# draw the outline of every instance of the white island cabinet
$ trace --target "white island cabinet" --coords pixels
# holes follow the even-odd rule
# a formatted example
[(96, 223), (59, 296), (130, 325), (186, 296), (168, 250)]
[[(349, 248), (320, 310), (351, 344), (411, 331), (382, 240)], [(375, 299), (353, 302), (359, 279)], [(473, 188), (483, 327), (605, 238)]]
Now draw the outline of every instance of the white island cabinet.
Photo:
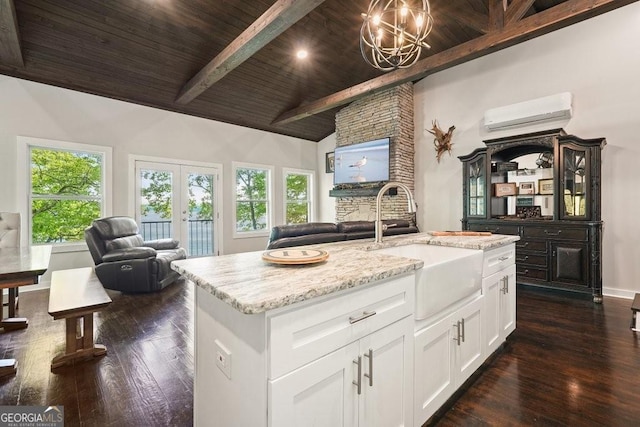
[[(512, 266), (515, 236), (498, 236), (448, 239), (421, 233), (389, 238), (381, 245), (370, 242), (347, 242), (318, 246), (331, 254), (325, 263), (307, 266), (274, 266), (263, 262), (259, 252), (183, 260), (172, 263), (172, 267), (195, 283), (195, 329), (194, 422), (196, 426), (242, 426), (265, 427), (314, 426), (421, 426), (451, 396), (504, 340), (515, 326), (515, 293)], [(381, 253), (378, 249), (412, 244), (426, 244), (482, 250), (484, 267), (478, 267), (477, 287), (453, 302), (441, 298), (448, 305), (426, 318), (416, 318), (416, 272), (428, 263), (423, 259)], [(424, 268), (420, 277), (435, 269)]]
[[(414, 274), (379, 281), (358, 289), (343, 291), (320, 299), (254, 315), (243, 314), (197, 287), (196, 300), (195, 423), (199, 426), (305, 426), (409, 426), (412, 422), (412, 398)], [(230, 365), (230, 379), (216, 360), (223, 346), (223, 356)]]

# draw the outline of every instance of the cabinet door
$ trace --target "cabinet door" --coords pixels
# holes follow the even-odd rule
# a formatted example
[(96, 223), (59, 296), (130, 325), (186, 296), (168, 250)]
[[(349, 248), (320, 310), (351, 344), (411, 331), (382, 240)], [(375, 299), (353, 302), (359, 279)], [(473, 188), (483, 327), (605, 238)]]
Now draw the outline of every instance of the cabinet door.
[(454, 330), (452, 326), (452, 316), (448, 316), (434, 324), (423, 329), (415, 335), (414, 346), (415, 361), (414, 366), (414, 397), (415, 401), (414, 412), (414, 425), (422, 425), (452, 395), (456, 388), (454, 375), (455, 371), (453, 366), (454, 360)]
[[(467, 378), (481, 366), (484, 360), (483, 355), (482, 330), (482, 315), (483, 298), (481, 297), (466, 305), (457, 312), (457, 316), (452, 319), (454, 324), (460, 321), (460, 340), (455, 341), (456, 362), (454, 366), (456, 367), (456, 388), (460, 386)], [(454, 330), (454, 334), (458, 333), (457, 326)]]
[(360, 340), (360, 353), (363, 357), (362, 376), (362, 393), (360, 401), (360, 410), (359, 423), (361, 427), (411, 426), (413, 422), (413, 347), (412, 343), (413, 329), (413, 317), (407, 317)]
[[(502, 272), (503, 280), (503, 287), (500, 291), (500, 313), (501, 343), (516, 329), (516, 266), (512, 265)], [(487, 313), (483, 313), (483, 322)]]
[(352, 383), (357, 377), (357, 366), (354, 362), (359, 356), (359, 348), (356, 342), (335, 351), (288, 374), (275, 380), (269, 381), (268, 390), (269, 406), (271, 410), (269, 414), (269, 426), (275, 427), (282, 426), (297, 426), (356, 427), (358, 423), (357, 386)]
[(559, 166), (560, 164), (561, 191), (559, 195), (560, 203), (559, 215), (561, 219), (573, 220), (577, 219), (590, 220), (590, 205), (591, 201), (590, 182), (590, 149), (573, 144), (567, 144), (559, 147), (560, 153)]
[(483, 288), (483, 301), (484, 306), (483, 313), (483, 336), (484, 354), (487, 356), (491, 355), (502, 343), (501, 328), (501, 296), (505, 272), (501, 270), (483, 279), (482, 290)]
[(552, 281), (562, 283), (587, 287), (589, 284), (588, 246), (588, 244), (559, 242), (551, 242), (552, 266)]

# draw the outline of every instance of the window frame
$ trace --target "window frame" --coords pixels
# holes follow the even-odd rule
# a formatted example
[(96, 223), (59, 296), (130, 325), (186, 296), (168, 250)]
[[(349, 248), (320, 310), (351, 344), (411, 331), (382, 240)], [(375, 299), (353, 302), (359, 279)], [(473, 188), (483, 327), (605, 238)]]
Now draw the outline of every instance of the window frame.
[[(232, 190), (233, 200), (232, 207), (233, 231), (232, 235), (234, 239), (249, 238), (269, 236), (274, 223), (273, 204), (273, 186), (274, 166), (261, 164), (238, 162), (232, 162), (232, 178), (233, 186)], [(236, 179), (238, 169), (247, 169), (262, 170), (267, 173), (266, 182), (266, 187), (267, 198), (266, 202), (267, 208), (266, 217), (267, 223), (264, 230), (248, 231), (237, 231), (237, 205), (238, 201), (237, 194), (237, 184)]]
[(307, 184), (307, 198), (306, 200), (308, 208), (308, 222), (315, 222), (315, 199), (314, 195), (315, 171), (311, 170), (291, 168), (282, 168), (282, 179), (283, 185), (282, 189), (283, 199), (283, 224), (287, 224), (287, 205), (289, 204), (287, 188), (287, 175), (305, 175), (308, 177)]
[[(32, 223), (31, 210), (32, 198), (30, 152), (32, 148), (82, 152), (102, 155), (102, 174), (101, 183), (102, 187), (101, 208), (101, 217), (112, 216), (112, 147), (38, 138), (17, 136), (18, 147), (17, 176), (25, 178), (18, 180), (18, 205), (21, 216), (21, 246), (32, 246)], [(64, 243), (52, 243), (52, 253), (86, 251), (88, 249), (85, 241)]]

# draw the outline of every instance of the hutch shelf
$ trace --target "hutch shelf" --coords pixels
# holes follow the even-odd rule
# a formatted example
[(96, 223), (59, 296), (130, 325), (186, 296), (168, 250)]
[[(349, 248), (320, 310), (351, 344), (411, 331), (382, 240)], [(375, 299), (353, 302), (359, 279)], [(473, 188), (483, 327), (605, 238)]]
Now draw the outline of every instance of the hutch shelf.
[[(463, 230), (488, 231), (499, 234), (519, 235), (522, 239), (516, 243), (516, 276), (519, 284), (570, 291), (592, 296), (595, 303), (602, 303), (602, 266), (601, 257), (602, 239), (601, 202), (601, 151), (606, 143), (605, 138), (583, 139), (567, 134), (561, 129), (547, 131), (484, 141), (486, 146), (459, 158), (463, 164), (463, 211), (462, 226)], [(518, 166), (533, 161), (533, 166), (528, 169)]]

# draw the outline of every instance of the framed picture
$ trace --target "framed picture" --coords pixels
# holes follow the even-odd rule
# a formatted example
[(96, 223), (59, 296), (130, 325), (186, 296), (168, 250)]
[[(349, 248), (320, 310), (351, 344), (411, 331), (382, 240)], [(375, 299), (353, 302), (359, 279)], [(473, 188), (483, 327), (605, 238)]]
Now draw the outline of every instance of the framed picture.
[(534, 182), (521, 182), (519, 185), (518, 194), (523, 195), (531, 195), (535, 194)]
[(539, 179), (538, 184), (539, 194), (544, 195), (552, 195), (553, 193), (553, 189), (554, 183), (553, 179)]
[(334, 152), (328, 152), (327, 154), (326, 152), (325, 167), (325, 172), (328, 173), (333, 173), (335, 170), (335, 156)]
[(494, 196), (497, 197), (508, 196), (517, 194), (516, 193), (516, 184), (514, 183), (497, 183), (495, 184), (494, 185)]

